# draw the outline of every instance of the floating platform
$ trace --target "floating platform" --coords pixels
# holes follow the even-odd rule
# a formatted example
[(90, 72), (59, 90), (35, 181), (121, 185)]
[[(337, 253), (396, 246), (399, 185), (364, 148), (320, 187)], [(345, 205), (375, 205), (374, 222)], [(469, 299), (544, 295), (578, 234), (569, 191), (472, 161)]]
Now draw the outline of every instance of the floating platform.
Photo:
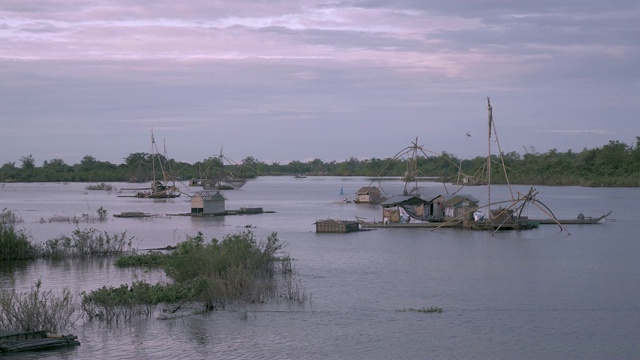
[(187, 213), (171, 214), (167, 214), (167, 216), (180, 216), (203, 217), (214, 217), (234, 215), (249, 215), (269, 213), (275, 213), (275, 211), (265, 210), (260, 207), (255, 207), (247, 208), (249, 207), (244, 207), (238, 210), (225, 210), (224, 212), (208, 213)]
[(118, 214), (114, 214), (113, 216), (117, 218), (139, 218), (152, 217), (156, 217), (159, 215), (155, 214), (146, 213), (139, 211), (133, 211), (131, 212), (122, 212)]
[(319, 220), (315, 222), (316, 228), (316, 233), (347, 233), (351, 232), (360, 231), (360, 224), (356, 221), (328, 219), (324, 220)]
[(360, 226), (364, 228), (458, 228), (462, 227), (462, 221), (450, 221), (448, 222), (387, 222), (361, 222)]
[(45, 331), (22, 331), (0, 330), (0, 352), (12, 352), (31, 351), (81, 345), (80, 343), (75, 335), (57, 335), (49, 334)]

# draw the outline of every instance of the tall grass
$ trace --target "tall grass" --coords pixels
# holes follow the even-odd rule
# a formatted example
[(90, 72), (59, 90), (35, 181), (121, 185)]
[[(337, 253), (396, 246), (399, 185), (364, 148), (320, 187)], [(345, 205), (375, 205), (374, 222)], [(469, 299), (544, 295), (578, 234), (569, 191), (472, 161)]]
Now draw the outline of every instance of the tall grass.
[(79, 320), (81, 316), (70, 292), (68, 289), (64, 289), (61, 294), (55, 293), (51, 290), (43, 290), (41, 287), (42, 283), (39, 279), (28, 293), (17, 293), (15, 289), (10, 291), (5, 289), (0, 291), (0, 328), (24, 331), (37, 331), (44, 330), (50, 332), (64, 331), (70, 328)]

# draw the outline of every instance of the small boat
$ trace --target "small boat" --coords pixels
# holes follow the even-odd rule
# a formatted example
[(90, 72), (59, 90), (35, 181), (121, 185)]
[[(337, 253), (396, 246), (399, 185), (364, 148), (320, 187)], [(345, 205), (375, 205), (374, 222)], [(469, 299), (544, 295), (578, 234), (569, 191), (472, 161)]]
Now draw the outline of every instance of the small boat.
[(599, 217), (585, 217), (581, 212), (576, 219), (555, 219), (557, 220), (549, 219), (544, 219), (530, 220), (540, 224), (551, 225), (564, 224), (562, 225), (589, 224), (596, 224), (600, 223), (603, 219), (607, 218), (611, 214), (611, 210), (610, 212)]
[[(165, 164), (163, 164), (162, 159), (159, 155), (154, 135), (152, 130), (151, 137), (152, 143), (151, 141), (152, 150), (151, 157), (153, 181), (151, 183), (149, 190), (136, 192), (138, 193), (133, 197), (142, 198), (163, 199), (179, 197), (181, 194), (175, 183), (175, 178), (166, 174), (169, 169), (165, 169)], [(156, 179), (156, 158), (158, 162), (159, 169), (162, 175), (162, 180)], [(167, 158), (166, 153), (166, 146), (165, 149), (165, 159)]]
[(335, 201), (333, 202), (335, 203), (342, 204), (346, 204), (351, 203), (353, 202), (346, 197), (342, 198), (341, 200)]

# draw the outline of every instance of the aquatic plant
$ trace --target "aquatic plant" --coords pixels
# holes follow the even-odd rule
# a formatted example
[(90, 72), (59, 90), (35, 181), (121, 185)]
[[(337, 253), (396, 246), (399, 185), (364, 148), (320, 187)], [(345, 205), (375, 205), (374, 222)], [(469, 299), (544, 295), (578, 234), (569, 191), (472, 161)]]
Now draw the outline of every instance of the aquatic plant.
[(247, 303), (262, 302), (269, 297), (304, 304), (309, 298), (301, 282), (292, 280), (293, 271), (290, 257), (282, 252), (283, 245), (278, 239), (276, 233), (272, 233), (265, 241), (256, 241), (252, 232), (247, 231), (228, 235), (220, 241), (214, 238), (207, 243), (202, 233), (198, 232), (197, 236), (187, 236), (186, 240), (178, 244), (172, 253), (152, 252), (140, 255), (136, 254), (120, 257), (117, 261), (118, 266), (160, 266), (175, 283), (152, 285), (137, 281), (131, 287), (124, 285), (117, 288), (101, 288), (83, 296), (83, 308), (94, 317), (115, 316), (118, 312), (112, 308), (120, 306), (131, 308), (138, 304), (201, 302), (205, 310), (210, 311), (219, 308), (224, 308), (228, 302), (243, 302)]
[(0, 291), (0, 328), (24, 331), (35, 331), (44, 330), (50, 332), (57, 332), (71, 328), (80, 318), (81, 314), (77, 310), (77, 305), (73, 302), (73, 297), (68, 289), (64, 289), (61, 294), (55, 293), (51, 290), (42, 290), (42, 282), (38, 280), (28, 293), (17, 293), (14, 289), (10, 291), (5, 289)]
[(116, 260), (115, 265), (119, 267), (159, 267), (163, 265), (168, 255), (157, 251), (151, 251), (145, 254), (135, 254), (119, 256)]
[(101, 206), (101, 207), (96, 210), (98, 218), (99, 221), (103, 221), (107, 220), (108, 216), (108, 213), (106, 209), (105, 209)]
[(62, 235), (56, 238), (52, 239), (46, 241), (40, 251), (40, 257), (57, 259), (69, 257), (79, 257), (96, 256), (100, 257), (117, 255), (125, 251), (131, 251), (131, 244), (134, 237), (126, 237), (126, 231), (121, 233), (111, 234), (104, 232), (100, 232), (94, 228), (87, 228), (82, 230), (78, 229), (74, 230), (71, 236)]
[(46, 219), (42, 216), (38, 222), (42, 223), (65, 222), (72, 223), (76, 225), (83, 223), (90, 223), (100, 221), (106, 221), (108, 218), (108, 211), (101, 206), (101, 207), (96, 210), (96, 215), (84, 213), (80, 215), (60, 214), (55, 214)]
[(439, 307), (423, 307), (418, 309), (412, 308), (406, 308), (398, 309), (395, 311), (400, 312), (410, 312), (431, 313), (442, 313), (443, 309)]
[(84, 188), (87, 190), (102, 190), (107, 191), (109, 192), (113, 190), (113, 186), (109, 184), (102, 182), (103, 183), (93, 184), (88, 185)]
[(23, 230), (16, 229), (14, 224), (21, 221), (13, 212), (5, 209), (0, 215), (0, 261), (7, 260), (15, 260), (32, 259), (37, 256), (37, 250), (35, 246), (31, 244), (28, 234)]
[(13, 225), (24, 222), (23, 221), (23, 219), (18, 215), (14, 212), (5, 208), (4, 208), (0, 214), (0, 224), (7, 225)]
[(159, 284), (151, 285), (143, 281), (135, 281), (131, 285), (125, 284), (115, 287), (110, 287), (104, 286), (89, 293), (81, 293), (82, 298), (81, 307), (84, 313), (89, 320), (96, 318), (109, 322), (122, 318), (129, 318), (134, 315), (151, 315), (151, 309), (148, 305), (156, 305), (162, 303), (177, 303), (185, 301), (187, 299), (192, 299), (195, 295), (191, 287), (178, 284)]

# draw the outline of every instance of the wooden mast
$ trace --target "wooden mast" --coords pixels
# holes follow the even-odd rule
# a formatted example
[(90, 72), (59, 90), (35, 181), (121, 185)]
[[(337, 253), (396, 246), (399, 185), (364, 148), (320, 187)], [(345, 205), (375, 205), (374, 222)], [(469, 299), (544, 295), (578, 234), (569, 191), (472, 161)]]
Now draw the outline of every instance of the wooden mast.
[(487, 207), (488, 211), (487, 218), (490, 223), (492, 221), (491, 208), (490, 209), (491, 203), (491, 144), (492, 122), (493, 122), (492, 117), (492, 107), (490, 103), (490, 99), (491, 98), (487, 97), (488, 107), (488, 145), (487, 168), (487, 178), (488, 200)]

